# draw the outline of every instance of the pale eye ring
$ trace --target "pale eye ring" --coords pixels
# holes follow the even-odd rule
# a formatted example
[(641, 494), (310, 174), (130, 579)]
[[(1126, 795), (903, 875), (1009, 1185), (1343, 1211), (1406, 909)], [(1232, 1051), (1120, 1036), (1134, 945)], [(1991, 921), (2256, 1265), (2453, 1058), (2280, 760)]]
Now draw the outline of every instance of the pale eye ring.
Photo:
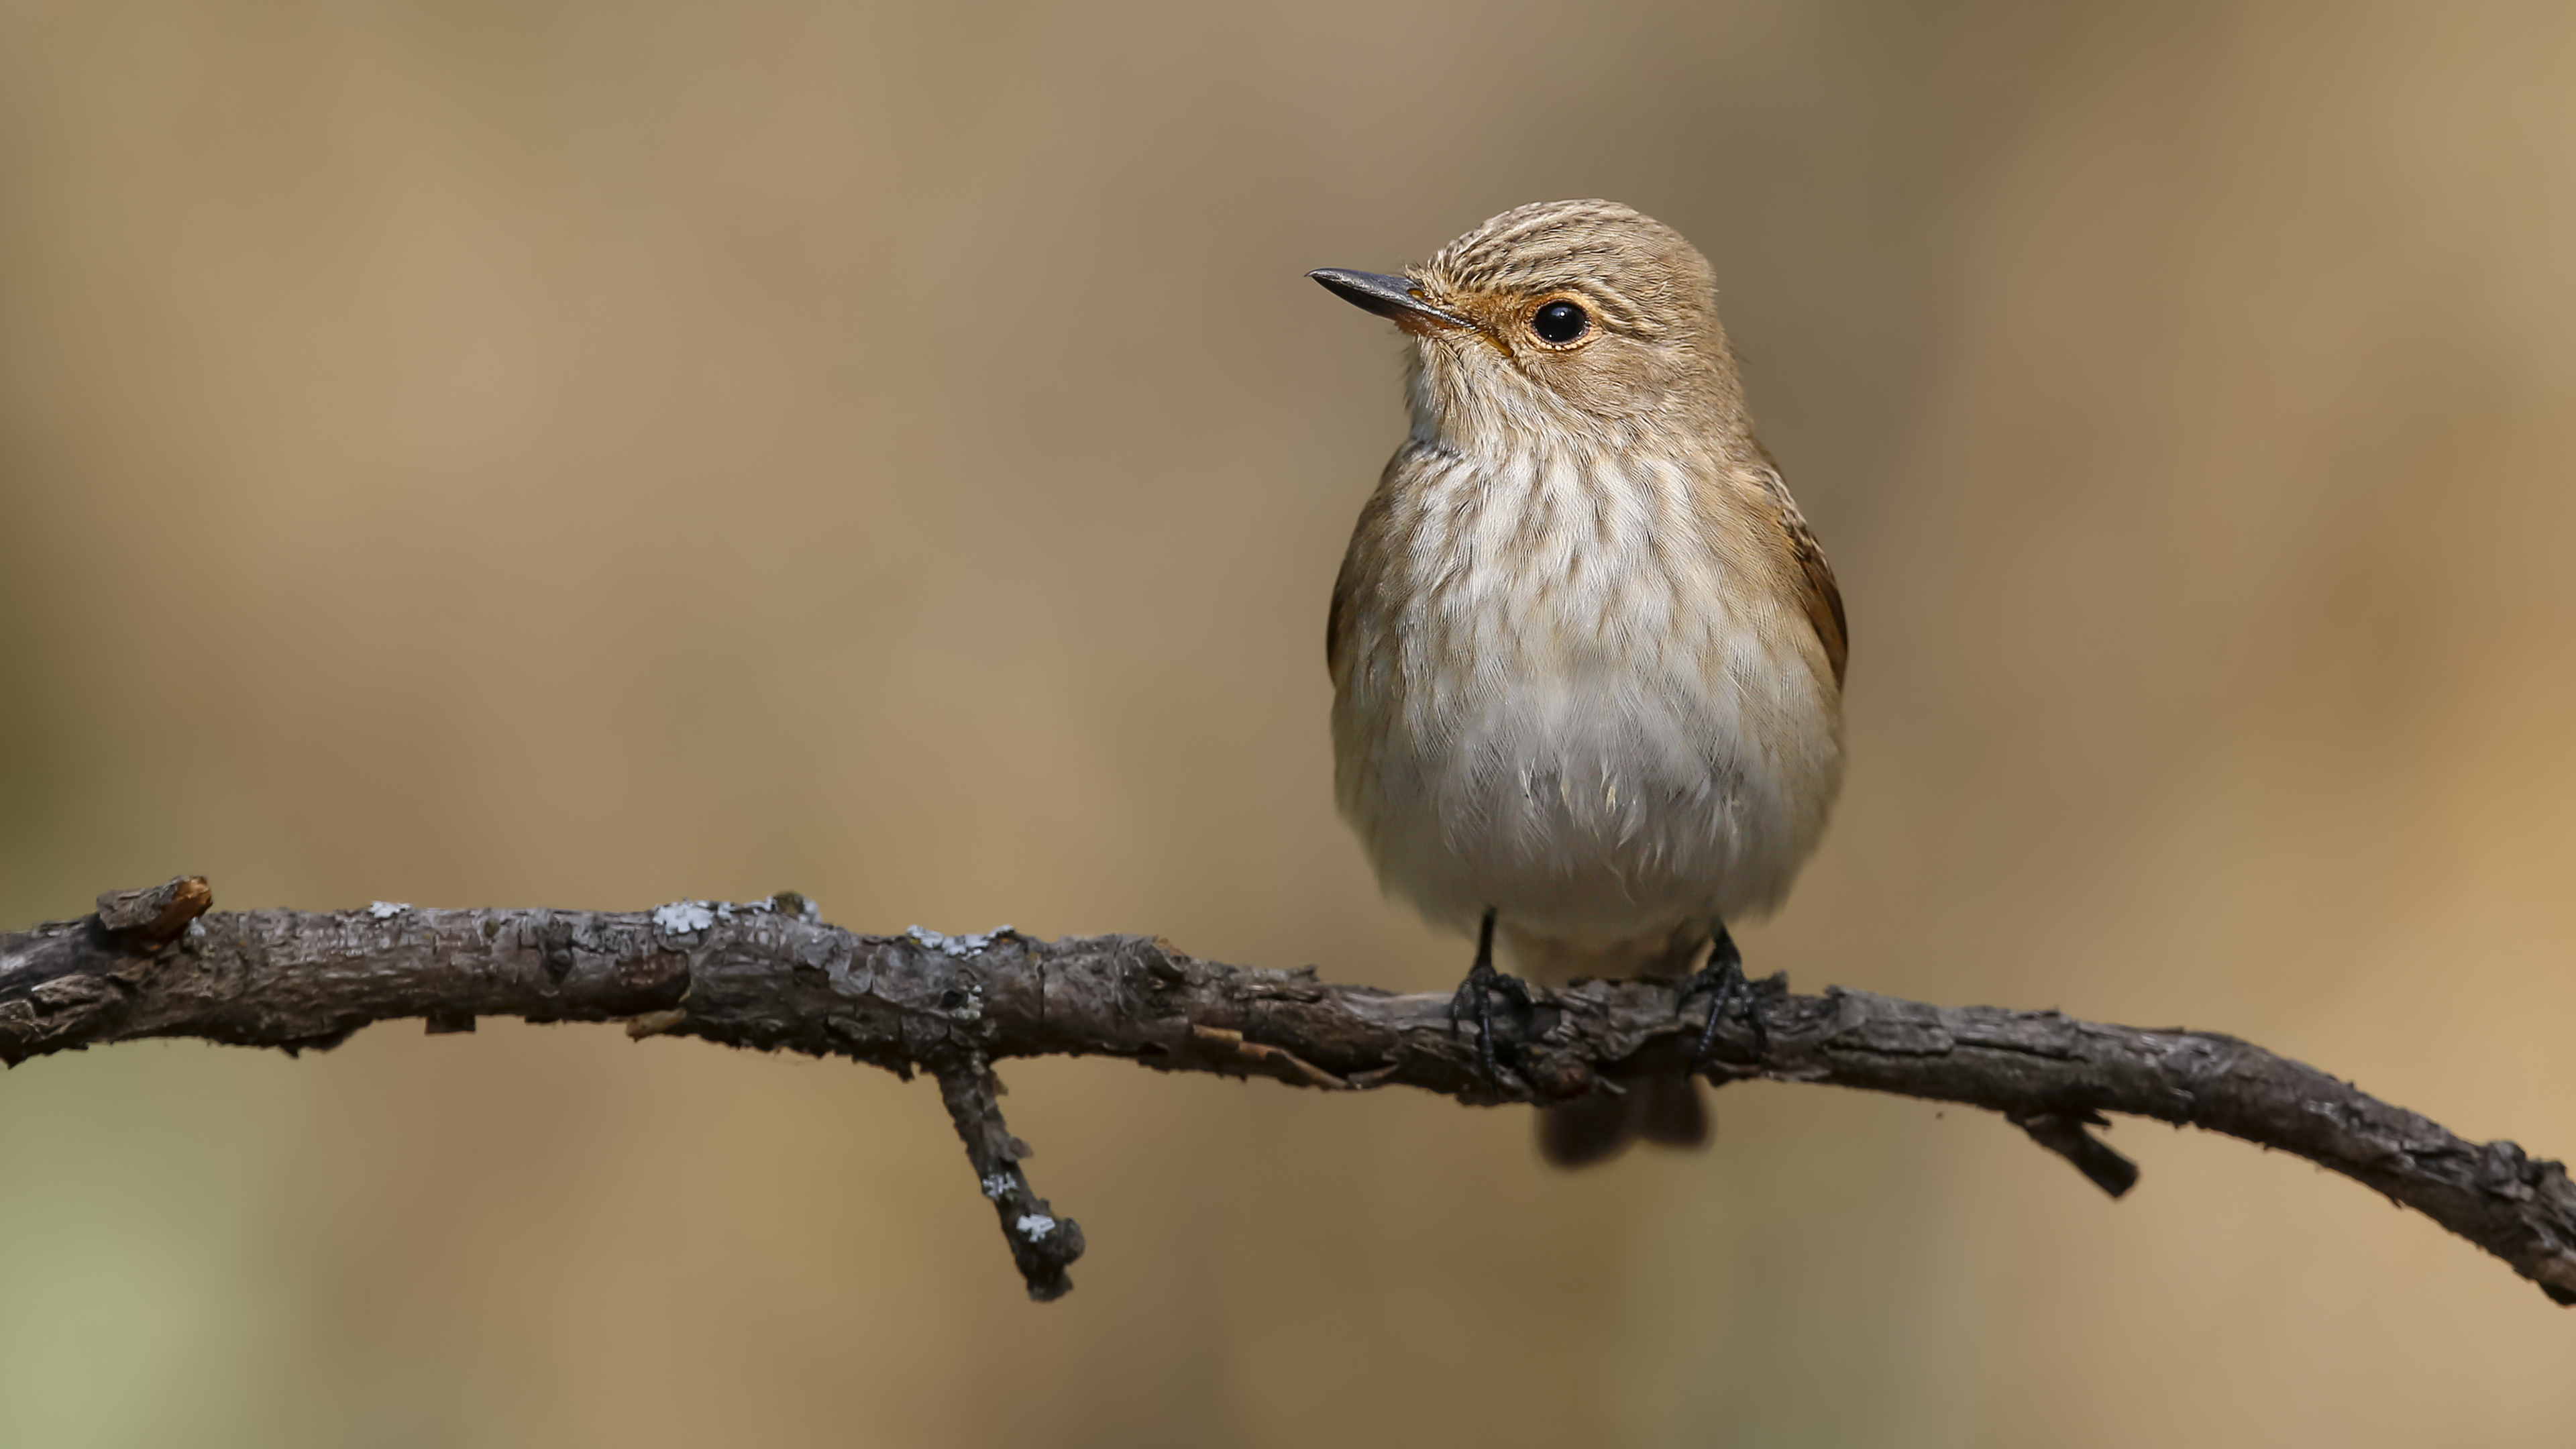
[(1553, 346), (1565, 346), (1581, 338), (1591, 327), (1591, 318), (1583, 307), (1572, 301), (1558, 300), (1543, 305), (1532, 314), (1529, 325), (1533, 333), (1542, 341)]

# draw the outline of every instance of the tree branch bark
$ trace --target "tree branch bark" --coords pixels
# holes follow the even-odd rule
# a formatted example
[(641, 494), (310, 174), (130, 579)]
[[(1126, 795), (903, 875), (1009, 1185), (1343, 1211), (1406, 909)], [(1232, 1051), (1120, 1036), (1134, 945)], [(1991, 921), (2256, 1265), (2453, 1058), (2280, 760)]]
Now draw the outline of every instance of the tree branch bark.
[[(1257, 1076), (1334, 1092), (1404, 1085), (1474, 1103), (1569, 1100), (1644, 1074), (1684, 1071), (1711, 1001), (1684, 983), (1600, 980), (1494, 1003), (1501, 1083), (1483, 1080), (1472, 1035), (1452, 1031), (1446, 994), (1406, 995), (1197, 960), (1154, 937), (1104, 936), (1041, 942), (1005, 929), (978, 936), (863, 936), (821, 923), (813, 906), (792, 894), (757, 903), (676, 902), (647, 913), (421, 909), (380, 903), (365, 912), (211, 914), (206, 882), (194, 877), (102, 897), (98, 914), (0, 937), (0, 1062), (137, 1038), (181, 1037), (294, 1051), (332, 1047), (371, 1022), (420, 1016), (432, 1032), (466, 1030), (485, 1014), (540, 1022), (625, 1020), (631, 1035), (682, 1034), (734, 1046), (837, 1056), (934, 1077), (1033, 1299), (1062, 1295), (1082, 1231), (1033, 1192), (1000, 1111), (993, 1061), (1046, 1054), (1118, 1056), (1161, 1070)], [(2221, 1132), (2304, 1158), (2361, 1182), (2497, 1256), (2560, 1304), (2576, 1304), (2576, 1193), (2560, 1163), (2529, 1158), (2512, 1142), (2473, 1143), (2327, 1075), (2223, 1034), (2094, 1024), (2047, 1011), (1939, 1007), (1839, 988), (1798, 996), (1778, 976), (1754, 983), (1752, 1012), (1721, 1027), (1709, 1079), (1817, 1082), (1996, 1110), (2116, 1197), (2136, 1181), (2136, 1168), (2086, 1130), (2118, 1112)]]

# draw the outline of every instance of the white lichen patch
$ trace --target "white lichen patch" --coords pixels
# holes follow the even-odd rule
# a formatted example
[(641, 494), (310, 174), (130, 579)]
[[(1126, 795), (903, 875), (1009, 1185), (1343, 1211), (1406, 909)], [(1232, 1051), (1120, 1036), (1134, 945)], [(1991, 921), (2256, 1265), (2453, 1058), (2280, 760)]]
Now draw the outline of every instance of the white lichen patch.
[(814, 924), (820, 924), (821, 910), (815, 902), (794, 893), (784, 893), (775, 897), (752, 901), (719, 901), (675, 902), (674, 905), (694, 905), (710, 909), (716, 920), (730, 922), (740, 917), (778, 916)]
[(1002, 925), (985, 932), (951, 936), (915, 924), (907, 928), (904, 935), (924, 947), (951, 956), (973, 955), (985, 951), (995, 943), (1015, 937), (1018, 933), (1010, 925)]
[(1052, 1217), (1041, 1214), (1021, 1215), (1016, 1224), (1018, 1231), (1032, 1241), (1042, 1241), (1056, 1229), (1058, 1223)]
[(390, 902), (380, 900), (372, 903), (367, 912), (371, 917), (380, 921), (394, 918), (410, 909), (408, 903)]
[(715, 923), (716, 915), (704, 901), (679, 900), (656, 907), (651, 919), (656, 928), (668, 934), (687, 934), (707, 929)]
[(990, 1200), (997, 1200), (1011, 1190), (1013, 1183), (1009, 1174), (996, 1173), (984, 1177), (981, 1184), (984, 1195)]

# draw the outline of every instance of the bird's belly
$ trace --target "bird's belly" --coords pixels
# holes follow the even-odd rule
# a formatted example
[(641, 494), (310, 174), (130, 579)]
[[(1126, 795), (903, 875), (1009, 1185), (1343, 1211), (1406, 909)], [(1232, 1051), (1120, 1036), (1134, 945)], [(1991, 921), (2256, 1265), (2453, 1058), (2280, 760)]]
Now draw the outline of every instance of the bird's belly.
[(1742, 919), (1773, 906), (1816, 841), (1840, 771), (1834, 699), (1794, 652), (1767, 647), (1759, 630), (1714, 622), (1691, 648), (1533, 647), (1548, 631), (1488, 632), (1475, 648), (1406, 648), (1397, 630), (1374, 663), (1357, 669), (1336, 698), (1337, 773), (1343, 808), (1368, 845), (1383, 882), (1436, 920), (1466, 926), (1490, 907), (1522, 931), (1570, 943), (1631, 941), (1695, 922)]

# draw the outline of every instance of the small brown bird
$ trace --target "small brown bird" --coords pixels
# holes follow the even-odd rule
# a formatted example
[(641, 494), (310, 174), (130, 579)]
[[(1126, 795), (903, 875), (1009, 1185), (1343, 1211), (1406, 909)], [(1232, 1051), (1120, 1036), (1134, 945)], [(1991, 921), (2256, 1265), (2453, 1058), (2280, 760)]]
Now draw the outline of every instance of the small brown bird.
[[(1520, 206), (1466, 233), (1402, 277), (1319, 269), (1316, 281), (1410, 334), (1410, 430), (1361, 514), (1332, 598), (1328, 627), (1338, 799), (1385, 884), (1435, 923), (1478, 932), (1478, 957), (1451, 1010), (1475, 1013), (1486, 1071), (1496, 1075), (1489, 1016), (1496, 931), (1519, 970), (1551, 985), (1586, 977), (1688, 977), (1705, 948), (1716, 997), (1700, 1050), (1736, 996), (1761, 1024), (1726, 925), (1770, 910), (1816, 845), (1840, 783), (1845, 616), (1832, 570), (1750, 425), (1706, 260), (1676, 232), (1622, 205), (1592, 199)], [(1541, 1113), (1539, 1143), (1549, 1160), (1574, 1166), (1612, 1155), (1633, 1139), (1696, 1146), (1708, 1132), (1696, 1081), (1680, 1076), (1637, 1079)]]

